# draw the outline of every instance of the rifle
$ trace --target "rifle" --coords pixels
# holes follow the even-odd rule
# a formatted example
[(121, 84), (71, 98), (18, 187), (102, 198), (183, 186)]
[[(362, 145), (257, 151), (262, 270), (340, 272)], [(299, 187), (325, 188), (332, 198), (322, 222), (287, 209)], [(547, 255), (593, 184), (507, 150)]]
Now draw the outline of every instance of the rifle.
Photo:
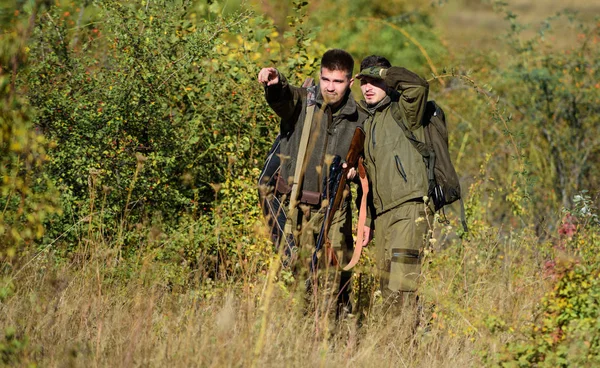
[(311, 270), (315, 272), (318, 258), (317, 255), (325, 243), (326, 254), (327, 260), (336, 267), (339, 264), (336, 256), (327, 237), (335, 212), (338, 210), (344, 197), (344, 191), (346, 184), (347, 174), (350, 169), (357, 166), (364, 149), (364, 145), (365, 133), (361, 127), (357, 127), (351, 142), (346, 158), (346, 167), (343, 168), (340, 156), (335, 155), (329, 168), (329, 175), (324, 178), (323, 193), (323, 198), (329, 199), (328, 200), (323, 221), (316, 244), (315, 250), (312, 257), (311, 266)]
[[(283, 186), (279, 177), (280, 165), (280, 160), (279, 156), (280, 150), (280, 135), (278, 135), (270, 150), (260, 175), (258, 183), (259, 204), (265, 217), (270, 230), (270, 238), (277, 250), (281, 242), (285, 247), (284, 249), (285, 259), (290, 259), (296, 247), (294, 239), (292, 234), (284, 234), (284, 229), (287, 219), (287, 214), (285, 208), (281, 202), (285, 193), (285, 187), (283, 193), (281, 190)], [(285, 238), (285, 242), (280, 241)]]

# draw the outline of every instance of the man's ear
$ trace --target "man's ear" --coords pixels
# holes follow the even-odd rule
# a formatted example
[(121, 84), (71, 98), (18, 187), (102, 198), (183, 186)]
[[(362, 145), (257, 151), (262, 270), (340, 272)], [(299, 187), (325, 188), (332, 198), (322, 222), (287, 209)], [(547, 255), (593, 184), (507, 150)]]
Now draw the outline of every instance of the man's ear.
[(350, 81), (349, 87), (350, 89), (353, 85), (355, 78), (351, 78)]

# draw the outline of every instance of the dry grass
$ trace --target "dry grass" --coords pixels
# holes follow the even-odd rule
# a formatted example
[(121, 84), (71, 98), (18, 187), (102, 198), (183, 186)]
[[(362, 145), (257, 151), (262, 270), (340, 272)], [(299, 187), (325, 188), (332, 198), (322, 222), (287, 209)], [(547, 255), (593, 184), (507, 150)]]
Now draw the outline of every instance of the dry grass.
[(0, 307), (0, 331), (16, 326), (18, 339), (29, 342), (22, 351), (15, 354), (22, 365), (33, 363), (46, 367), (126, 367), (133, 366), (156, 367), (355, 367), (478, 367), (485, 363), (481, 355), (497, 353), (506, 342), (514, 339), (518, 333), (507, 328), (497, 333), (486, 328), (486, 319), (493, 316), (506, 322), (507, 326), (521, 326), (531, 322), (535, 304), (545, 288), (540, 280), (534, 250), (507, 241), (503, 246), (491, 240), (472, 244), (466, 243), (460, 257), (454, 257), (458, 248), (439, 251), (428, 268), (422, 294), (424, 305), (435, 305), (435, 309), (425, 308), (421, 314), (422, 321), (430, 321), (427, 333), (422, 327), (414, 329), (416, 312), (410, 310), (398, 316), (388, 315), (377, 304), (358, 328), (354, 315), (337, 324), (331, 319), (304, 312), (303, 296), (276, 280), (271, 284), (265, 274), (260, 277), (229, 284), (224, 280), (213, 285), (197, 283), (179, 292), (172, 291), (161, 277), (161, 265), (149, 263), (126, 270), (124, 266), (107, 266), (108, 262), (97, 254), (82, 264), (55, 267), (51, 258), (31, 263), (13, 282), (18, 288)]

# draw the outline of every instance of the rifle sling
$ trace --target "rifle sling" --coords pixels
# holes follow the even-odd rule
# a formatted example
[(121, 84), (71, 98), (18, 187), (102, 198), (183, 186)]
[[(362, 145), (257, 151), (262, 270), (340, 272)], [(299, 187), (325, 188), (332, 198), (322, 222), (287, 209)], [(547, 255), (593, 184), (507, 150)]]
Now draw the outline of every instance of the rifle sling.
[[(294, 216), (297, 210), (298, 196), (299, 186), (300, 188), (303, 176), (302, 169), (304, 164), (310, 131), (311, 130), (313, 117), (316, 105), (314, 103), (310, 104), (310, 99), (307, 95), (307, 108), (297, 157), (290, 198), (290, 206), (289, 210), (290, 214), (288, 218), (294, 219), (298, 216)], [(292, 234), (292, 221), (286, 221), (284, 232), (286, 234)]]
[(296, 163), (295, 171), (293, 180), (292, 189), (290, 200), (291, 207), (296, 207), (298, 196), (299, 187), (300, 187), (302, 183), (303, 175), (302, 171), (304, 164), (312, 122), (315, 109), (315, 105), (313, 104), (307, 107), (306, 116), (304, 122), (298, 153)]
[(359, 212), (359, 216), (357, 226), (357, 230), (356, 243), (354, 249), (353, 255), (350, 261), (343, 269), (345, 271), (349, 270), (357, 264), (360, 258), (363, 246), (364, 227), (366, 222), (367, 202), (367, 197), (369, 190), (368, 181), (366, 175), (366, 171), (363, 164), (363, 158), (361, 157), (358, 163), (358, 172), (361, 185), (362, 189), (362, 195)]

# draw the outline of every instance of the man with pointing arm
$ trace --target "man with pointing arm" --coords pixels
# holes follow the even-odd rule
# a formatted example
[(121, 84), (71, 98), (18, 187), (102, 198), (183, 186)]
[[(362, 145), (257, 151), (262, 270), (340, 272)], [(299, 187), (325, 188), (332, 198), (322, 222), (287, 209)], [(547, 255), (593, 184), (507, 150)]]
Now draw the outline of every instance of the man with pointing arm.
[[(280, 145), (281, 163), (280, 176), (283, 180), (280, 190), (285, 194), (298, 193), (296, 198), (288, 198), (289, 202), (283, 205), (290, 215), (287, 220), (299, 252), (300, 260), (305, 261), (300, 266), (309, 265), (318, 234), (324, 219), (322, 208), (323, 177), (327, 175), (331, 158), (335, 155), (346, 157), (352, 138), (357, 127), (361, 127), (366, 116), (364, 112), (359, 110), (350, 90), (354, 80), (352, 76), (354, 64), (352, 56), (343, 50), (333, 49), (328, 51), (322, 56), (319, 81), (315, 88), (296, 87), (289, 84), (286, 78), (276, 69), (272, 67), (263, 68), (259, 73), (257, 80), (265, 86), (265, 97), (270, 106), (281, 119), (280, 128), (281, 141)], [(352, 253), (353, 240), (351, 232), (352, 222), (348, 195), (342, 206), (335, 214), (328, 234), (331, 245), (339, 260), (347, 262)], [(343, 272), (339, 278), (338, 309), (350, 305), (348, 296), (350, 272)], [(302, 134), (305, 124), (309, 124), (308, 141), (302, 163), (298, 163)], [(297, 165), (302, 165), (300, 172), (300, 180), (291, 188), (285, 186), (293, 183)], [(306, 119), (309, 104), (315, 104), (314, 113)], [(321, 263), (327, 257), (321, 257)]]

